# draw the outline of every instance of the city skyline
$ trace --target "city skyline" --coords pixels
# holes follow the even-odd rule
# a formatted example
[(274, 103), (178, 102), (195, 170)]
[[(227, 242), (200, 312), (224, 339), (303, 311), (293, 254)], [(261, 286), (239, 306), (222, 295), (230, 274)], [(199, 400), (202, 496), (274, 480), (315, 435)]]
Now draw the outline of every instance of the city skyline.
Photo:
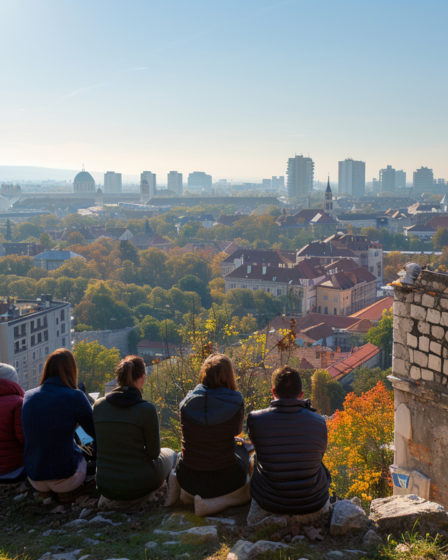
[[(84, 0), (75, 3), (52, 0), (6, 0), (0, 7), (0, 16), (5, 23), (3, 41), (14, 48), (0, 52), (2, 89), (0, 151), (2, 164), (78, 169), (104, 170), (117, 168), (121, 173), (138, 175), (143, 169), (155, 169), (163, 177), (173, 168), (187, 174), (200, 168), (217, 178), (239, 179), (285, 175), (287, 159), (296, 153), (311, 157), (316, 163), (316, 180), (324, 181), (328, 174), (336, 181), (338, 161), (349, 158), (365, 161), (367, 182), (388, 164), (406, 171), (409, 177), (421, 165), (433, 168), (435, 177), (448, 177), (445, 101), (448, 83), (444, 70), (446, 54), (444, 23), (448, 14), (448, 5), (440, 0), (361, 3), (352, 0), (336, 3), (326, 0), (309, 3), (291, 0), (230, 1), (224, 4), (202, 1), (162, 3), (137, 1), (129, 5), (116, 1), (90, 3)], [(20, 28), (21, 41), (15, 40)]]

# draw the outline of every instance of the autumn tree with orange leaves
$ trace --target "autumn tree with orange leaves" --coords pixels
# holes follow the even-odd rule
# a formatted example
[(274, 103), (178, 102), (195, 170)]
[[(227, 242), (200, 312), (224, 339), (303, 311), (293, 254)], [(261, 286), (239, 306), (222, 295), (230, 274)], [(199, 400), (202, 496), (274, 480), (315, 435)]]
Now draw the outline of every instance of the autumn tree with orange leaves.
[(349, 498), (357, 495), (366, 503), (375, 498), (387, 496), (391, 493), (391, 480), (389, 468), (393, 461), (393, 452), (391, 448), (394, 430), (394, 408), (392, 395), (380, 380), (375, 387), (359, 396), (349, 392), (344, 401), (344, 410), (336, 412), (328, 421), (328, 445), (325, 463), (332, 475), (334, 489), (339, 497)]

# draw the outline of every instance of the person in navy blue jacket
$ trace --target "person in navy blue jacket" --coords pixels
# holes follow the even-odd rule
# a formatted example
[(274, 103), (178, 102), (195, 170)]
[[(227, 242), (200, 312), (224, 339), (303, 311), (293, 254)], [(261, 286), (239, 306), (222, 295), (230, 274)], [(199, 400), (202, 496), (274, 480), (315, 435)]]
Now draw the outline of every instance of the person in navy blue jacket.
[(22, 421), (25, 440), (24, 459), (25, 468), (29, 481), (36, 490), (42, 492), (52, 491), (61, 494), (69, 493), (81, 486), (86, 478), (87, 464), (79, 447), (75, 444), (74, 437), (75, 429), (80, 425), (94, 439), (94, 430), (92, 408), (83, 392), (77, 389), (78, 372), (73, 354), (67, 349), (62, 348), (54, 351), (47, 359), (43, 369), (40, 386), (25, 393), (22, 411)]

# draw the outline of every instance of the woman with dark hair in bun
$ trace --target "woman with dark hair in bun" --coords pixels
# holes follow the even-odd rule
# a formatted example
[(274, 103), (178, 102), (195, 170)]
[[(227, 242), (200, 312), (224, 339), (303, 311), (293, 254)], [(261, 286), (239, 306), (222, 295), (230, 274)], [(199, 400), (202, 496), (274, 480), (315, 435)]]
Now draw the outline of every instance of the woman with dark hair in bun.
[(142, 391), (145, 381), (145, 365), (143, 359), (137, 356), (127, 356), (119, 364), (116, 370), (117, 386), (113, 391), (95, 403), (93, 413), (97, 442), (97, 486), (102, 495), (111, 500), (133, 500), (144, 496), (160, 487), (169, 474), (176, 460), (176, 453), (168, 448), (160, 448), (159, 426), (157, 413), (153, 404), (144, 400), (142, 396)]

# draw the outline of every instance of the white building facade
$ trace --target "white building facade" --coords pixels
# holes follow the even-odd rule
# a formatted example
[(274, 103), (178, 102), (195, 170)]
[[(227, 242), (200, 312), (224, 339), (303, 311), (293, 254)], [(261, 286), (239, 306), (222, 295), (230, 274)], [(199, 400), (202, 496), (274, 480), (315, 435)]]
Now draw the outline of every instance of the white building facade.
[(122, 193), (122, 174), (111, 171), (107, 171), (104, 175), (104, 193)]
[(19, 377), (19, 383), (25, 391), (38, 385), (40, 380), (44, 363), (50, 353), (61, 347), (71, 349), (71, 307), (69, 303), (52, 301), (50, 296), (45, 296), (39, 301), (18, 300), (16, 303), (0, 304), (3, 308), (0, 318), (0, 362), (12, 364), (16, 369)]
[(346, 195), (356, 197), (362, 197), (365, 193), (365, 162), (360, 161), (356, 161), (352, 159), (347, 159), (338, 163), (338, 191), (339, 195)]

